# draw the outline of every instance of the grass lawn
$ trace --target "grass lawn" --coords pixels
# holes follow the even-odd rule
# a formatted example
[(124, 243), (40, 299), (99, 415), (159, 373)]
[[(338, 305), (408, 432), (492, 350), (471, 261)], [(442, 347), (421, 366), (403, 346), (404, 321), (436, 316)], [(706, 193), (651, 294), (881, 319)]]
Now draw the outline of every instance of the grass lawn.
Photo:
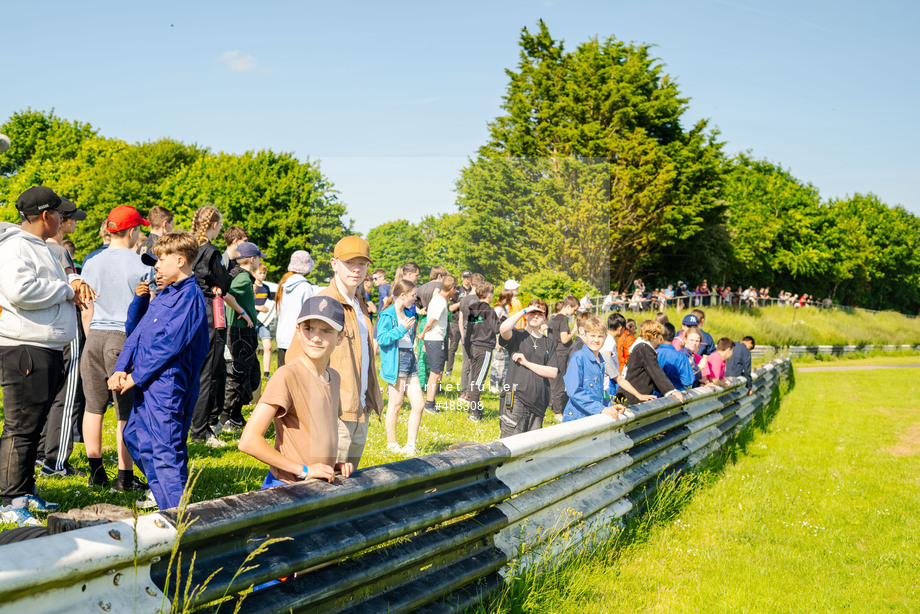
[[(797, 374), (794, 389), (783, 399), (780, 410), (764, 429), (751, 431), (732, 451), (731, 458), (708, 471), (688, 477), (691, 488), (674, 487), (668, 504), (654, 511), (606, 551), (589, 554), (560, 573), (547, 573), (522, 591), (520, 585), (506, 597), (504, 611), (555, 612), (905, 612), (920, 610), (920, 496), (920, 403), (920, 368)], [(849, 364), (917, 364), (917, 357), (845, 361)]]
[[(714, 307), (702, 308), (706, 314), (705, 330), (712, 334), (715, 339), (725, 336), (738, 340), (747, 335), (753, 336), (758, 344), (779, 346), (794, 345), (896, 345), (920, 343), (920, 318), (912, 318), (893, 312), (881, 312), (875, 313), (856, 311), (849, 313), (840, 310), (812, 308), (794, 309), (790, 307), (767, 306), (762, 308), (748, 309)], [(679, 329), (681, 320), (690, 310), (667, 309), (666, 313), (670, 321)], [(639, 323), (654, 316), (657, 311), (636, 313), (624, 312), (625, 317), (634, 319)]]

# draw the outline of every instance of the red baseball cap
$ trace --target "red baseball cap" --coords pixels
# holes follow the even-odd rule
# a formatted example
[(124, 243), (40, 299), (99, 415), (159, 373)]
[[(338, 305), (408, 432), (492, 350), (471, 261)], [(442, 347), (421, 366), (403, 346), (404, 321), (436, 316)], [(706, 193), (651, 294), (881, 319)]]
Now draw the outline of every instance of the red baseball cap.
[(107, 218), (106, 225), (106, 230), (113, 233), (139, 225), (150, 226), (149, 221), (141, 216), (133, 206), (120, 206), (111, 210)]

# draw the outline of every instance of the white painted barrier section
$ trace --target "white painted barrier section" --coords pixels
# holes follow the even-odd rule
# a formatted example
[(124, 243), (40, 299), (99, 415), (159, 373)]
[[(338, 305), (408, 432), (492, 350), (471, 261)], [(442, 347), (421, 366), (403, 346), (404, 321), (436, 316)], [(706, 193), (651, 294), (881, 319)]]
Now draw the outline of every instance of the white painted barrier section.
[(158, 613), (164, 608), (169, 611), (169, 602), (150, 580), (149, 567), (159, 557), (168, 557), (176, 536), (176, 529), (157, 514), (138, 517), (136, 528), (133, 522), (121, 521), (85, 528), (3, 546), (3, 557), (0, 561), (0, 577), (6, 597), (0, 605), (0, 614), (44, 613), (57, 614), (64, 612), (73, 614), (115, 612)]

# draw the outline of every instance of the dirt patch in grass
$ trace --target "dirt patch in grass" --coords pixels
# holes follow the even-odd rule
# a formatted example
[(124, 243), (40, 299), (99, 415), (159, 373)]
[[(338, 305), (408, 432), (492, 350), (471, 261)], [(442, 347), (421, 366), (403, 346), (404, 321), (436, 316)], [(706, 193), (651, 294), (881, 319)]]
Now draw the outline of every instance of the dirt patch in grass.
[(886, 451), (895, 456), (905, 456), (920, 455), (920, 422), (913, 424), (899, 436), (899, 442), (895, 445)]

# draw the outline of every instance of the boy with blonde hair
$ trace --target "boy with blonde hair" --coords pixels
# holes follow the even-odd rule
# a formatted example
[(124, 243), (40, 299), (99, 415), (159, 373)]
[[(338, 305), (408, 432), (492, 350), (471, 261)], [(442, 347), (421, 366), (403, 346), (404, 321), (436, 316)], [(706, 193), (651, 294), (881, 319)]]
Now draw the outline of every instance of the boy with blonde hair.
[(604, 392), (604, 365), (598, 354), (606, 335), (606, 326), (602, 320), (595, 316), (589, 316), (584, 322), (582, 330), (584, 345), (571, 356), (564, 378), (568, 400), (564, 413), (563, 422), (603, 413), (617, 419), (626, 409), (621, 405), (607, 405)]

